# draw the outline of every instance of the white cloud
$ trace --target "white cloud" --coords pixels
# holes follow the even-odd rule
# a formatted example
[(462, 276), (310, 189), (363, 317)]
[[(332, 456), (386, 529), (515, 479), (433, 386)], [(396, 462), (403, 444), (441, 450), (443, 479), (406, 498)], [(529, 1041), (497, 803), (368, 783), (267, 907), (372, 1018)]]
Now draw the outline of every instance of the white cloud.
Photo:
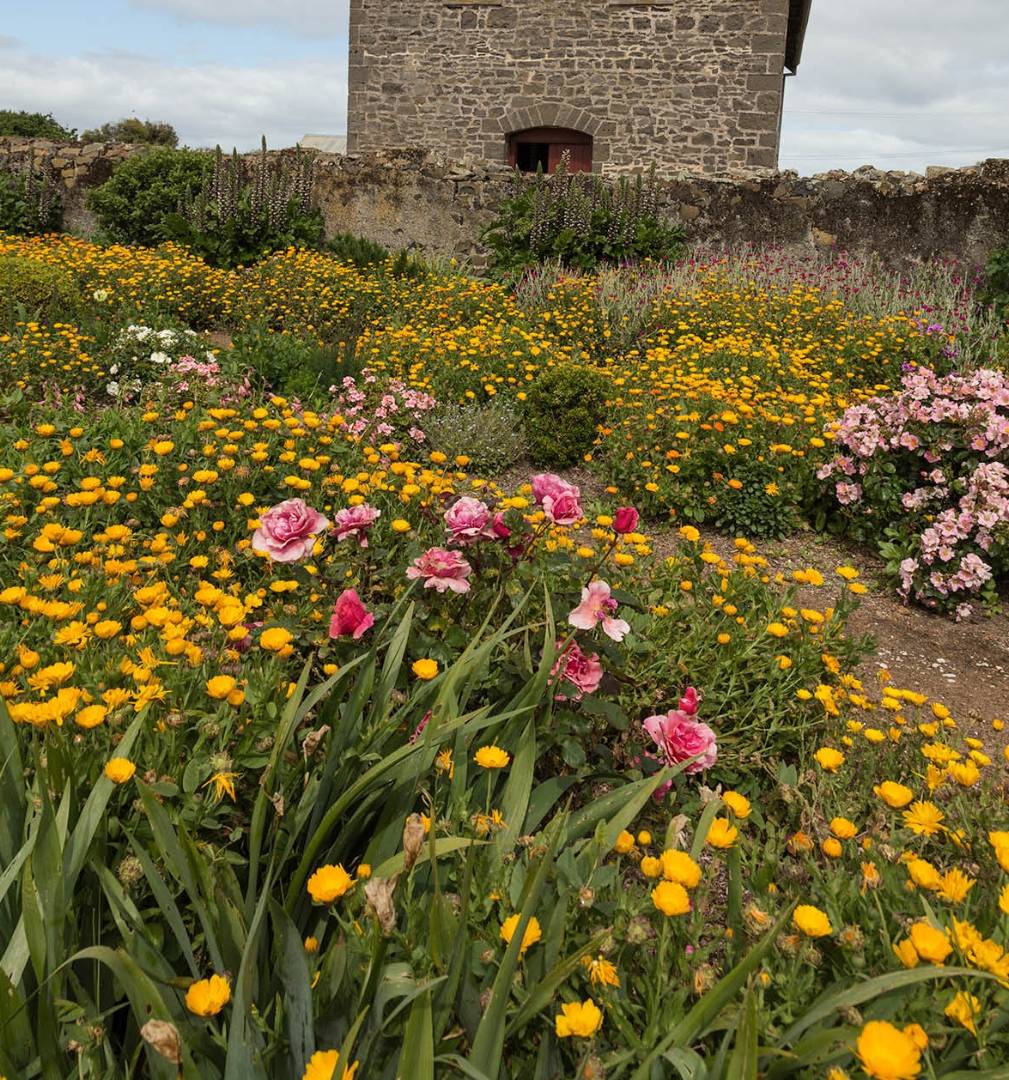
[(137, 8), (171, 13), (184, 20), (231, 25), (279, 25), (299, 34), (315, 37), (345, 36), (347, 32), (349, 0), (131, 0), (132, 6)]
[(835, 167), (852, 168), (868, 163), (882, 168), (923, 170), (929, 164), (968, 164), (988, 156), (1009, 156), (1009, 139), (1004, 101), (1009, 100), (1009, 63), (1006, 48), (1009, 19), (1005, 0), (958, 0), (954, 8), (937, 0), (848, 0), (844, 3), (814, 0), (799, 75), (787, 81), (781, 164), (807, 174)]
[(131, 115), (173, 123), (183, 143), (194, 146), (237, 145), (239, 149), (255, 149), (263, 133), (274, 148), (292, 146), (306, 132), (333, 134), (345, 131), (346, 93), (346, 61), (341, 56), (332, 62), (315, 60), (256, 67), (228, 65), (171, 65), (150, 57), (117, 51), (50, 61), (17, 49), (5, 58), (5, 100), (9, 107), (53, 113), (62, 123), (81, 129)]

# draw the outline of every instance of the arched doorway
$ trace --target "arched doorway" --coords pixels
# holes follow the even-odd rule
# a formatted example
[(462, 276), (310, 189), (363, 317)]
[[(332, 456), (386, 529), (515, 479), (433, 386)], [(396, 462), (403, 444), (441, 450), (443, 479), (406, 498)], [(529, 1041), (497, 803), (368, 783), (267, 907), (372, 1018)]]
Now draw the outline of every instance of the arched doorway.
[(563, 153), (568, 152), (570, 170), (576, 172), (592, 170), (592, 136), (578, 130), (556, 127), (536, 127), (512, 133), (507, 137), (508, 163), (524, 172), (535, 172), (539, 169), (546, 173), (553, 173), (560, 163)]

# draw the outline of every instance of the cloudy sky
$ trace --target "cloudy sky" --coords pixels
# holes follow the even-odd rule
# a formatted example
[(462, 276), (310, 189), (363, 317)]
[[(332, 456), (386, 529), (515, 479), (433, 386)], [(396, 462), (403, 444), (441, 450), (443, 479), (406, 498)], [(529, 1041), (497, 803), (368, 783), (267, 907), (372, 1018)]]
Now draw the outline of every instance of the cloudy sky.
[[(337, 134), (346, 130), (346, 0), (0, 0), (0, 106), (52, 112), (65, 124), (82, 128), (129, 115), (171, 121), (187, 144), (254, 147), (264, 132), (272, 146), (290, 145), (305, 133)], [(928, 164), (963, 164), (1009, 152), (1009, 0), (815, 0), (799, 76), (788, 80), (780, 164), (807, 174), (834, 167), (852, 168), (869, 163), (886, 168), (923, 170)]]

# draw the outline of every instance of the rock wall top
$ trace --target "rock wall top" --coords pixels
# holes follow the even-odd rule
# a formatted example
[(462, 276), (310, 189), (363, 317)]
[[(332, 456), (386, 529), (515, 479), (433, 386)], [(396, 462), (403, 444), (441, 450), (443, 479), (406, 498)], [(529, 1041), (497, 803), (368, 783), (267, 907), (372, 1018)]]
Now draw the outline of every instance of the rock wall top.
[[(660, 211), (684, 223), (691, 242), (717, 246), (772, 245), (800, 251), (875, 253), (892, 267), (932, 258), (954, 259), (973, 265), (983, 262), (993, 247), (1009, 240), (1009, 160), (991, 159), (963, 168), (931, 167), (924, 175), (864, 166), (853, 171), (834, 170), (806, 178), (790, 171), (740, 170), (708, 177), (685, 171), (659, 177)], [(513, 190), (514, 173), (507, 165), (467, 158), (452, 160), (419, 149), (346, 155), (315, 154), (314, 200), (325, 216), (328, 233), (353, 232), (394, 248), (410, 246), (480, 260), (479, 235), (499, 201)], [(50, 162), (65, 188), (68, 226), (86, 234), (95, 230), (84, 200), (84, 190), (107, 179), (116, 164), (142, 148), (117, 144), (69, 145), (0, 136), (0, 166), (6, 161)]]

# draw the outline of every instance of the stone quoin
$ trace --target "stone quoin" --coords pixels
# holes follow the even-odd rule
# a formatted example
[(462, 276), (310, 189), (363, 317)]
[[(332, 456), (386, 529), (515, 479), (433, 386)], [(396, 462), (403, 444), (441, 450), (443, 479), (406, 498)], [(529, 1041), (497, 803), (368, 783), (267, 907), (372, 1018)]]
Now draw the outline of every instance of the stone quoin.
[(350, 0), (348, 152), (424, 148), (452, 159), (483, 160), (552, 171), (565, 151), (573, 168), (613, 173), (637, 171), (654, 163), (660, 172), (686, 170), (713, 176), (731, 169), (773, 169), (777, 165), (784, 80), (797, 71), (811, 0)]

